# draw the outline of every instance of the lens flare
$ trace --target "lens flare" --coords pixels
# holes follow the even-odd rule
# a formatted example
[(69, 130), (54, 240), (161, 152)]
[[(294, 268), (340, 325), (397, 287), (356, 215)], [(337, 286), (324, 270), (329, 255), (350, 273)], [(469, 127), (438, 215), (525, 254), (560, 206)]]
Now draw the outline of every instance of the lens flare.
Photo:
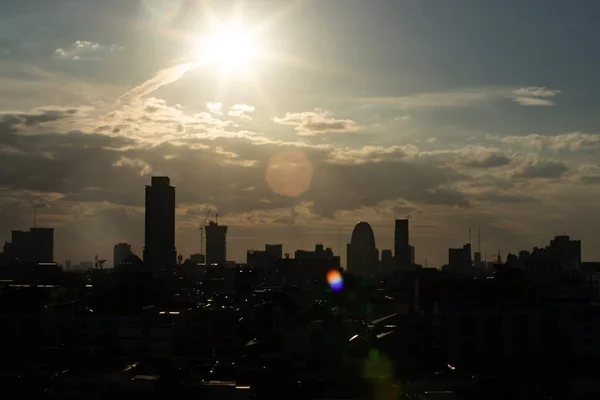
[(342, 291), (343, 287), (343, 278), (341, 274), (338, 270), (332, 269), (327, 274), (326, 278), (329, 285), (333, 291), (338, 292)]
[(309, 189), (311, 182), (313, 169), (310, 161), (305, 153), (300, 150), (284, 150), (270, 158), (267, 167), (265, 179), (271, 188), (275, 193), (290, 197), (297, 197)]

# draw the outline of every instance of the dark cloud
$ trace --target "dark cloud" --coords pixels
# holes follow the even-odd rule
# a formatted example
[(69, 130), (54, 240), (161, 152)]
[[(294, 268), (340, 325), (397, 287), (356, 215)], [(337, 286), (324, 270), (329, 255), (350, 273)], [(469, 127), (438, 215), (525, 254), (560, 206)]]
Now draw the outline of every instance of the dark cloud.
[(484, 157), (466, 161), (461, 164), (465, 166), (473, 168), (491, 168), (504, 166), (508, 165), (511, 161), (509, 157), (504, 154), (500, 153), (493, 153), (485, 156)]
[(565, 163), (559, 161), (545, 160), (538, 160), (534, 162), (527, 162), (519, 166), (512, 176), (515, 178), (558, 178), (565, 174), (569, 169)]
[(11, 133), (16, 132), (19, 127), (31, 127), (45, 123), (58, 121), (72, 116), (79, 111), (76, 109), (49, 109), (47, 110), (41, 110), (36, 113), (6, 113), (0, 115), (0, 134)]
[(373, 163), (343, 165), (326, 163), (313, 165), (315, 170), (312, 187), (306, 194), (307, 200), (314, 201), (313, 211), (324, 216), (330, 216), (337, 210), (350, 210), (377, 205), (380, 201), (402, 199), (417, 203), (466, 206), (469, 200), (459, 192), (440, 187), (464, 179), (462, 175), (450, 168), (443, 168), (432, 165), (416, 165), (406, 161), (398, 160)]
[(541, 201), (534, 197), (522, 194), (502, 192), (500, 191), (489, 191), (489, 192), (478, 194), (472, 196), (474, 200), (479, 202), (494, 203), (514, 204), (527, 203), (538, 203)]
[(600, 184), (600, 175), (585, 175), (580, 177), (579, 182), (583, 183), (584, 184)]

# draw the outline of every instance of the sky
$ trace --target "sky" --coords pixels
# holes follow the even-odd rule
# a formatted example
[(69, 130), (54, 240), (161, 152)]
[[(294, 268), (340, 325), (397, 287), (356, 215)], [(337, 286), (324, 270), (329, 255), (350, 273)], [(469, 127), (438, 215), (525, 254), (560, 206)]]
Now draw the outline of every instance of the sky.
[[(357, 221), (370, 222), (380, 250), (393, 248), (393, 219), (409, 216), (411, 243), (416, 246), (416, 262), (436, 267), (447, 262), (447, 248), (461, 246), (481, 230), (481, 251), (491, 256), (546, 245), (555, 234), (567, 234), (582, 241), (583, 260), (600, 260), (599, 215), (600, 174), (599, 87), (600, 54), (597, 50), (599, 4), (591, 1), (529, 0), (522, 1), (440, 0), (126, 0), (6, 0), (0, 18), (0, 238), (9, 241), (11, 229), (29, 229), (37, 207), (37, 226), (55, 227), (55, 257), (58, 262), (92, 260), (95, 254), (112, 262), (112, 245), (127, 241), (140, 256), (143, 248), (144, 187), (153, 175), (168, 175), (176, 189), (176, 247), (184, 257), (200, 251), (200, 227), (209, 208), (211, 218), (229, 226), (227, 258), (242, 262), (247, 249), (262, 249), (265, 243), (284, 243), (284, 252), (313, 248), (319, 242), (340, 252), (345, 264), (345, 246)], [(236, 17), (248, 33), (233, 39), (244, 43), (249, 37), (260, 50), (244, 67), (227, 69), (222, 60), (208, 59), (202, 49), (203, 38)]]

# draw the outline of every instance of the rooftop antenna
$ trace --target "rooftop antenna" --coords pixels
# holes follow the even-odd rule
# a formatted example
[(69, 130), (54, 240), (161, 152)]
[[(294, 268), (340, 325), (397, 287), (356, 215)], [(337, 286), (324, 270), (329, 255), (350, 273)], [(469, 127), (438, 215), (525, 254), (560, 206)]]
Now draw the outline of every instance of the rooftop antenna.
[(478, 251), (481, 255), (481, 230), (479, 225), (478, 230)]
[(471, 228), (469, 227), (468, 242), (469, 246), (471, 243)]

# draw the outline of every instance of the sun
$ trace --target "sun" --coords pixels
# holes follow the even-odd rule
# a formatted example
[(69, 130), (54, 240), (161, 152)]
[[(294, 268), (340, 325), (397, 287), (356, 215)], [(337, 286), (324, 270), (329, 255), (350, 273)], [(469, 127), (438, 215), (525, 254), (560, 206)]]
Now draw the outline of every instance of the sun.
[(231, 22), (229, 23), (220, 23), (199, 40), (195, 50), (197, 58), (205, 62), (209, 65), (213, 65), (221, 71), (228, 74), (235, 70), (250, 71), (254, 65), (261, 52), (257, 35), (252, 30), (238, 22)]

